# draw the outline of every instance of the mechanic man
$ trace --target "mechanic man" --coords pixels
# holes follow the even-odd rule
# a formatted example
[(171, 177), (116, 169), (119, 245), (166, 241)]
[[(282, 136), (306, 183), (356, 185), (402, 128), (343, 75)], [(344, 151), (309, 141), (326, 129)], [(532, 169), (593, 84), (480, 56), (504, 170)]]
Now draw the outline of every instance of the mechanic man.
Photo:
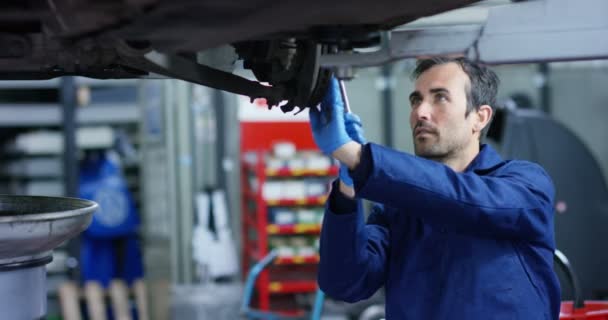
[[(492, 147), (481, 142), (491, 120), (499, 81), (495, 73), (483, 66), (460, 58), (434, 58), (419, 61), (413, 75), (416, 80), (415, 89), (409, 96), (411, 109), (410, 120), (416, 156), (364, 141), (359, 118), (352, 114), (345, 114), (338, 86), (335, 80), (320, 106), (321, 110), (311, 108), (310, 119), (314, 139), (320, 149), (341, 162), (340, 179), (335, 181), (327, 203), (320, 242), (320, 262), (318, 280), (321, 289), (333, 298), (353, 302), (368, 298), (384, 285), (386, 292), (386, 315), (388, 320), (399, 319), (557, 319), (560, 305), (559, 283), (553, 271), (554, 237), (553, 211), (554, 187), (546, 172), (533, 162), (502, 160)], [(360, 199), (367, 199), (377, 204), (365, 223)]]

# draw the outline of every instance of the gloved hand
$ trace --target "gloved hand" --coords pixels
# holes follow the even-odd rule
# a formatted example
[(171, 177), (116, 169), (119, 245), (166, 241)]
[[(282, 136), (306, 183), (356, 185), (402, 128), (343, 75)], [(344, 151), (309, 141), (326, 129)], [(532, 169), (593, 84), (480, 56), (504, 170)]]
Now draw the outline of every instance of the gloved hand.
[(336, 149), (353, 140), (349, 136), (346, 130), (344, 113), (344, 104), (340, 92), (338, 81), (334, 78), (332, 78), (327, 92), (320, 105), (321, 109), (314, 108), (310, 108), (309, 114), (313, 137), (316, 144), (323, 153), (330, 156)]
[[(350, 138), (357, 142), (361, 144), (365, 144), (367, 140), (363, 137), (364, 132), (360, 118), (356, 114), (352, 113), (347, 113), (344, 115), (345, 119), (345, 124), (346, 130)], [(348, 167), (341, 163), (339, 173), (339, 177), (342, 182), (348, 186), (353, 187), (353, 181), (348, 172)]]

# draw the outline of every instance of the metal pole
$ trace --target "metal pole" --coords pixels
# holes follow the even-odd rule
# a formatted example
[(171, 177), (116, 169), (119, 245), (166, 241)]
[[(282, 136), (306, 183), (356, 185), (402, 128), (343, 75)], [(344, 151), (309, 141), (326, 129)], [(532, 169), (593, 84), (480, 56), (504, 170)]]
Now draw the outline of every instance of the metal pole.
[(226, 147), (228, 135), (225, 129), (226, 125), (226, 105), (222, 90), (218, 90), (213, 90), (213, 105), (215, 110), (216, 132), (216, 139), (215, 143), (216, 151), (215, 159), (216, 169), (216, 175), (215, 188), (226, 191), (226, 174), (223, 165), (223, 161), (226, 155)]
[(540, 92), (540, 104), (541, 108), (547, 115), (551, 115), (551, 88), (549, 84), (549, 78), (550, 72), (548, 63), (540, 63), (538, 70), (542, 78), (541, 84), (539, 88)]
[(381, 72), (384, 85), (382, 89), (381, 102), (383, 110), (383, 136), (384, 144), (389, 147), (394, 147), (393, 130), (393, 87), (392, 83), (393, 71), (392, 65), (387, 64), (382, 66)]
[(78, 165), (76, 139), (76, 130), (77, 126), (76, 121), (76, 87), (74, 77), (63, 77), (61, 80), (61, 85), (60, 92), (62, 109), (63, 131), (63, 139), (64, 143), (63, 158), (64, 180), (65, 183), (64, 190), (65, 195), (69, 197), (78, 197)]
[[(76, 134), (77, 123), (76, 122), (76, 86), (74, 77), (67, 77), (61, 78), (60, 87), (60, 96), (62, 108), (62, 125), (64, 146), (63, 152), (64, 195), (70, 197), (78, 197), (78, 179), (79, 171), (77, 155)], [(79, 261), (80, 253), (80, 237), (75, 237), (69, 241), (67, 248), (70, 257), (75, 261)], [(71, 265), (69, 270), (70, 278), (74, 280), (80, 279), (80, 272), (79, 263)]]

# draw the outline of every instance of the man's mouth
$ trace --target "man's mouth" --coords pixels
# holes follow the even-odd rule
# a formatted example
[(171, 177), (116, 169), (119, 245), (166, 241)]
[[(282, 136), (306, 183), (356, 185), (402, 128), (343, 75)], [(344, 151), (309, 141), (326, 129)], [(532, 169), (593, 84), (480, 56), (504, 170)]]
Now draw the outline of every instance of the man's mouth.
[(415, 129), (414, 135), (417, 137), (417, 136), (426, 134), (428, 135), (432, 134), (436, 134), (435, 130), (432, 129), (427, 127), (420, 127)]

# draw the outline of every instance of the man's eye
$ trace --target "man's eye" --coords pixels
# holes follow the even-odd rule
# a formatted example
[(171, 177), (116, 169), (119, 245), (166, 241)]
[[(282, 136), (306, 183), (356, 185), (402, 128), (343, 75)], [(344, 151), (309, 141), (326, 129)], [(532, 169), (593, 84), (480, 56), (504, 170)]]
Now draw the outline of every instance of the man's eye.
[(414, 107), (420, 104), (421, 100), (420, 98), (414, 98), (410, 99), (410, 104), (413, 108)]
[(444, 94), (440, 94), (438, 95), (437, 95), (435, 99), (437, 100), (435, 101), (442, 102), (447, 102), (448, 100), (447, 96), (443, 95)]

